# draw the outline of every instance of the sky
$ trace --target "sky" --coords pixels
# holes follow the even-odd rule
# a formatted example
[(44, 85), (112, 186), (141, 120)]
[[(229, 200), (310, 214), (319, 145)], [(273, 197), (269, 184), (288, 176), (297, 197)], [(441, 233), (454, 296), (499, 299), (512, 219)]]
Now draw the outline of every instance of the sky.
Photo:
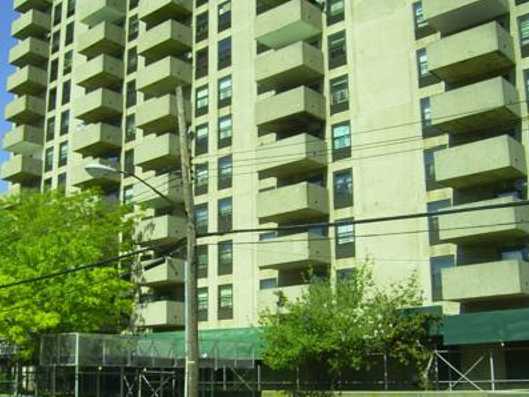
[[(10, 37), (11, 22), (15, 19), (16, 15), (12, 8), (12, 0), (0, 0), (0, 139), (3, 139), (4, 134), (10, 129), (10, 123), (6, 122), (4, 118), (4, 108), (11, 98), (11, 94), (6, 92), (6, 79), (11, 74), (14, 69), (8, 64), (8, 53), (10, 48), (14, 45), (15, 40)], [(0, 163), (4, 161), (8, 158), (8, 153), (0, 150)], [(0, 180), (0, 193), (5, 191), (7, 187), (6, 183)]]

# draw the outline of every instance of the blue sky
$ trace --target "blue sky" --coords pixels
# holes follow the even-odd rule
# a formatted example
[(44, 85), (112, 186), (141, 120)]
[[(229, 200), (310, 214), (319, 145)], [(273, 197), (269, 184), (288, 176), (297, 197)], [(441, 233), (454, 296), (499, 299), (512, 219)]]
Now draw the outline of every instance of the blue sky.
[[(6, 78), (12, 73), (13, 69), (8, 63), (8, 53), (10, 48), (14, 45), (15, 41), (11, 38), (10, 33), (11, 24), (16, 15), (12, 8), (12, 0), (0, 0), (0, 140), (3, 136), (10, 128), (10, 124), (5, 121), (4, 116), (4, 111), (5, 105), (9, 102), (11, 95), (6, 92)], [(3, 162), (8, 156), (7, 152), (0, 151), (0, 162)], [(6, 191), (7, 186), (3, 181), (0, 181), (0, 192)]]

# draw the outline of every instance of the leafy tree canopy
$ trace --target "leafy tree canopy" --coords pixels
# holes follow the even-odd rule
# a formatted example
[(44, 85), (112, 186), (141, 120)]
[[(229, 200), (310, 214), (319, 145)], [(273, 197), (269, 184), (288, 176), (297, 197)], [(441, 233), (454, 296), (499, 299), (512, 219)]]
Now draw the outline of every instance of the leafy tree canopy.
[[(57, 192), (26, 194), (5, 199), (0, 204), (0, 285), (68, 269), (114, 256), (133, 247), (131, 239), (134, 223), (129, 208), (112, 203), (89, 191), (67, 196)], [(74, 332), (119, 331), (132, 308), (132, 284), (123, 278), (117, 265), (90, 269), (55, 278), (0, 290), (0, 338), (18, 346), (24, 359), (32, 359), (37, 352), (40, 335), (45, 333)]]

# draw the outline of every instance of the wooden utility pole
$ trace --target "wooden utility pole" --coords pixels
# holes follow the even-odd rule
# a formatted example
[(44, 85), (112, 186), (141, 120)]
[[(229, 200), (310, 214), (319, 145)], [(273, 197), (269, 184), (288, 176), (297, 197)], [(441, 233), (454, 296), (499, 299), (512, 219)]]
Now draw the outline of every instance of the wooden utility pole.
[(184, 101), (183, 90), (181, 86), (177, 86), (176, 93), (181, 169), (185, 208), (187, 219), (187, 228), (186, 232), (187, 244), (185, 268), (185, 376), (184, 397), (198, 397), (199, 367), (198, 326), (197, 278), (195, 262), (195, 257), (196, 235), (194, 209), (194, 200), (192, 187), (190, 146), (185, 117)]

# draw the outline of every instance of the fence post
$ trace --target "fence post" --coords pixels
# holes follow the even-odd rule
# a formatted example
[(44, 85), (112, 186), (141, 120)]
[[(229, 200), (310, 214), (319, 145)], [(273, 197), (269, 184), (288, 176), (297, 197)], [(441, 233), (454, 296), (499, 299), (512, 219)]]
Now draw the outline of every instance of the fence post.
[(495, 376), (494, 359), (494, 355), (492, 351), (489, 351), (489, 359), (490, 367), (491, 385), (491, 390), (494, 391), (495, 391)]
[(384, 358), (383, 356), (384, 364), (384, 389), (387, 390), (388, 390), (388, 361), (387, 352), (384, 352)]

